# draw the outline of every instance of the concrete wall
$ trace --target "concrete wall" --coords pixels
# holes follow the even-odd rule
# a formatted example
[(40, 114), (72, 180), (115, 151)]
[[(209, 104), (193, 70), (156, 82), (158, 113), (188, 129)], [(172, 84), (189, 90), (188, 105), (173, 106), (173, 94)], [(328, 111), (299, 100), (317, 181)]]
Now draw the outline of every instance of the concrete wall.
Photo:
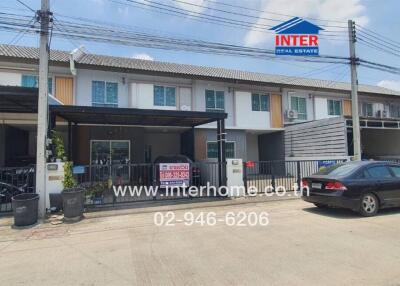
[(90, 140), (130, 140), (131, 163), (140, 163), (144, 162), (144, 129), (137, 127), (124, 127), (102, 126), (78, 126), (73, 134), (73, 158), (75, 163), (80, 164), (84, 164), (86, 165), (90, 163)]
[[(216, 142), (217, 140), (216, 130), (202, 129), (195, 129), (195, 160), (198, 161), (208, 160), (213, 161), (218, 161), (215, 159), (207, 159), (207, 141), (212, 141)], [(246, 137), (246, 132), (239, 130), (228, 130), (226, 136), (226, 141), (230, 141), (235, 142), (235, 158), (242, 158), (243, 160), (247, 160)]]
[(180, 137), (180, 133), (144, 133), (144, 141), (145, 145), (151, 146), (152, 157), (151, 159), (152, 163), (158, 156), (169, 155), (173, 155), (180, 154), (180, 148), (181, 144)]
[(246, 158), (243, 159), (253, 161), (258, 161), (260, 160), (259, 155), (259, 142), (258, 140), (259, 136), (260, 135), (247, 133), (246, 136)]
[(251, 92), (239, 91), (235, 91), (235, 104), (236, 122), (236, 126), (242, 127), (246, 129), (267, 129), (271, 128), (270, 117), (270, 112), (264, 111), (253, 111), (252, 109)]
[[(206, 81), (195, 80), (193, 86), (193, 110), (200, 111), (206, 111), (205, 100), (205, 93), (206, 89), (220, 91), (224, 91), (225, 105), (225, 112), (228, 113), (228, 117), (225, 123), (227, 128), (235, 126), (234, 123), (234, 96), (233, 90), (229, 89), (228, 85), (225, 83)], [(205, 125), (203, 127), (210, 126), (215, 127), (217, 123), (213, 123)]]
[(21, 80), (22, 76), (21, 73), (13, 72), (5, 72), (1, 71), (0, 74), (0, 85), (7, 86), (20, 86), (21, 84)]
[[(0, 85), (7, 86), (21, 86), (22, 80), (22, 75), (38, 75), (38, 65), (26, 64), (22, 63), (18, 63), (0, 62)], [(54, 86), (56, 76), (71, 76), (69, 68), (65, 67), (59, 67), (49, 66), (49, 75), (53, 80), (53, 88)]]
[[(181, 101), (190, 111), (191, 107), (191, 80), (176, 78), (172, 78), (152, 76), (102, 71), (79, 69), (77, 76), (77, 88), (76, 92), (77, 96), (76, 104), (88, 106), (92, 105), (92, 81), (96, 80), (101, 81), (115, 82), (118, 83), (118, 107), (125, 107), (149, 109), (160, 109), (177, 110), (182, 107)], [(171, 86), (176, 88), (176, 97), (177, 107), (154, 106), (154, 85)]]
[(92, 81), (105, 81), (118, 83), (118, 107), (128, 107), (129, 98), (128, 97), (128, 83), (123, 84), (123, 80), (124, 74), (111, 72), (78, 69), (77, 73), (76, 82), (76, 105), (87, 106), (92, 106)]
[[(288, 110), (292, 109), (291, 108), (290, 97), (291, 92), (294, 92), (294, 94), (291, 94), (300, 97), (306, 98), (306, 100), (307, 120), (313, 120), (314, 118), (314, 106), (311, 92), (309, 91), (300, 90), (284, 89), (282, 93), (282, 98), (283, 114), (285, 115)], [(285, 116), (285, 122), (292, 122), (286, 119), (288, 118)], [(293, 122), (300, 122), (303, 120), (293, 120)]]

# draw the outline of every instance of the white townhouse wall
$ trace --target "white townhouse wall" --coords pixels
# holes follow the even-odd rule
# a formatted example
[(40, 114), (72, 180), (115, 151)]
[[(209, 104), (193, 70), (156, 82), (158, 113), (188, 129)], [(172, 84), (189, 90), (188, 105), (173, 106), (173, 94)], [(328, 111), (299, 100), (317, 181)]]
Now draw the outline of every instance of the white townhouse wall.
[(294, 89), (283, 89), (282, 92), (282, 101), (283, 113), (285, 120), (285, 122), (289, 122), (286, 115), (289, 110), (292, 110), (291, 105), (291, 101), (292, 101), (294, 97), (304, 99), (306, 103), (306, 113), (304, 119), (300, 119), (301, 115), (299, 115), (299, 119), (295, 120), (296, 122), (303, 121), (307, 121), (314, 120), (314, 106), (311, 92), (310, 91)]
[[(345, 93), (333, 92), (329, 92), (310, 90), (288, 89), (284, 89), (282, 95), (283, 93), (283, 111), (285, 119), (285, 123), (289, 123), (307, 121), (318, 120), (323, 119), (332, 118), (344, 115), (347, 104), (350, 99), (350, 95)], [(293, 110), (292, 105), (293, 98), (300, 98), (306, 100), (306, 116), (301, 117), (301, 112), (299, 112), (299, 116), (297, 119), (291, 120), (287, 117), (287, 113), (289, 110)], [(340, 108), (339, 114), (329, 114), (328, 107), (328, 101), (334, 101), (340, 105), (339, 110)], [(351, 105), (347, 106), (350, 110)]]
[[(38, 76), (38, 65), (33, 64), (29, 64), (6, 62), (0, 62), (0, 85), (5, 86), (22, 86), (22, 79), (23, 75), (31, 75)], [(55, 77), (59, 76), (64, 77), (66, 76), (71, 77), (70, 69), (65, 67), (51, 66), (49, 68), (49, 76), (53, 81), (53, 92), (54, 90)]]
[(128, 107), (128, 85), (125, 81), (125, 85), (123, 82), (123, 78), (127, 76), (123, 73), (119, 73), (103, 71), (94, 70), (78, 69), (76, 77), (76, 99), (75, 104), (82, 106), (92, 106), (92, 81), (101, 81), (113, 83), (118, 83), (118, 107)]
[[(252, 92), (248, 91), (235, 91), (235, 102), (236, 122), (236, 126), (242, 128), (249, 130), (250, 129), (267, 129), (271, 128), (271, 114), (270, 103), (268, 111), (252, 111)], [(270, 95), (266, 92), (258, 92), (257, 94)]]
[(21, 86), (21, 82), (22, 74), (18, 72), (10, 72), (0, 71), (0, 85), (9, 86)]
[[(225, 121), (225, 125), (227, 129), (234, 127), (235, 118), (234, 109), (234, 90), (229, 87), (229, 83), (211, 81), (195, 80), (193, 82), (193, 94), (192, 98), (193, 102), (193, 110), (198, 111), (206, 111), (206, 90), (219, 91), (224, 92), (224, 112), (228, 114), (228, 117)], [(217, 123), (209, 123), (211, 124), (202, 125), (202, 127), (215, 127)]]
[[(192, 91), (191, 80), (172, 77), (164, 77), (126, 73), (113, 72), (94, 70), (82, 69), (78, 69), (77, 74), (77, 105), (92, 106), (92, 85), (93, 81), (101, 81), (118, 84), (118, 107), (124, 108), (158, 109), (177, 110), (192, 110)], [(175, 106), (163, 106), (155, 105), (154, 100), (154, 86), (170, 87), (175, 89)]]
[[(346, 103), (345, 104), (345, 100), (350, 100), (350, 94), (338, 93), (320, 92), (314, 91), (310, 93), (312, 97), (311, 100), (313, 99), (314, 100), (313, 104), (314, 112), (314, 119), (317, 120), (321, 119), (337, 117), (343, 115), (343, 107)], [(334, 114), (336, 115), (329, 114), (328, 109), (328, 101), (329, 101), (332, 100), (340, 103), (340, 114)]]

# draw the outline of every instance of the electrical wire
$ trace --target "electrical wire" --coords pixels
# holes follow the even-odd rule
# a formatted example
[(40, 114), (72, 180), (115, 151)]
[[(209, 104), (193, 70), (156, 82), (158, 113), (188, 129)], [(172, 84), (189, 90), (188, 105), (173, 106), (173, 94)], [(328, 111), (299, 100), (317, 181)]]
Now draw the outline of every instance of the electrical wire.
[(16, 1), (30, 10), (35, 13), (37, 12), (32, 8), (26, 4), (22, 1), (20, 0), (16, 0)]
[[(246, 30), (250, 30), (262, 33), (270, 34), (274, 34), (274, 32), (268, 29), (274, 26), (269, 25), (261, 24), (229, 18), (222, 17), (205, 13), (200, 13), (193, 11), (175, 7), (170, 5), (148, 0), (125, 0), (125, 2), (114, 0), (108, 0), (118, 4), (132, 6), (132, 4), (137, 4), (132, 7), (141, 8), (149, 8), (155, 12), (163, 14), (172, 15), (182, 17), (189, 19), (213, 24), (217, 24), (220, 26), (224, 26)], [(337, 34), (328, 34), (321, 34), (320, 37), (322, 38), (336, 40), (346, 40), (340, 37), (343, 35)]]
[[(224, 2), (211, 0), (204, 0), (202, 1), (213, 3), (216, 5), (220, 5), (228, 7), (241, 9), (262, 13), (274, 15), (288, 17), (296, 17), (298, 16), (286, 14), (268, 11), (238, 5), (230, 4)], [(347, 22), (345, 21), (323, 19), (317, 18), (307, 17), (303, 17), (301, 18), (312, 20), (324, 22), (341, 23), (343, 23), (347, 25)], [(343, 28), (347, 27), (348, 26), (343, 26)]]

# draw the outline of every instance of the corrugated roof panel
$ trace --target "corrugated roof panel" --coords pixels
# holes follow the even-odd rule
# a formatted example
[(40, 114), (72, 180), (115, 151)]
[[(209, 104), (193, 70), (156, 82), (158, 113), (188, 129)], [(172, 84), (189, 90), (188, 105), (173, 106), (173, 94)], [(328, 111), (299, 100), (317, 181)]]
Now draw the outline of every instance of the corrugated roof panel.
[[(171, 73), (184, 76), (203, 77), (231, 80), (236, 80), (286, 86), (309, 88), (319, 88), (327, 90), (342, 90), (348, 92), (352, 89), (349, 83), (325, 80), (266, 74), (237, 70), (211, 67), (153, 61), (92, 54), (85, 54), (77, 60), (78, 68), (80, 64), (113, 68), (128, 69), (139, 71), (143, 71), (163, 73)], [(0, 45), (0, 56), (16, 58), (38, 59), (38, 48), (8, 45)], [(400, 92), (377, 86), (365, 85), (359, 85), (359, 92), (400, 96)], [(50, 54), (50, 60), (60, 62), (69, 63), (69, 52), (57, 50), (52, 50)]]

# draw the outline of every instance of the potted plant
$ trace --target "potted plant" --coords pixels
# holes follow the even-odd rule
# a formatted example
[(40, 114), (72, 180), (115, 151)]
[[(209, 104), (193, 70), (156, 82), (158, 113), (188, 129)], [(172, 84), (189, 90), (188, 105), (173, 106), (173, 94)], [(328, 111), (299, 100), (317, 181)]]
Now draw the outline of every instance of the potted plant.
[(87, 196), (89, 197), (93, 204), (102, 204), (103, 202), (103, 197), (104, 191), (106, 188), (106, 187), (105, 183), (97, 182), (99, 183), (95, 183), (88, 188), (87, 191)]
[(63, 200), (64, 219), (67, 221), (78, 221), (82, 218), (83, 214), (84, 204), (84, 189), (77, 187), (76, 181), (73, 177), (72, 166), (72, 162), (69, 161), (64, 163), (64, 175), (62, 196)]
[(52, 132), (52, 142), (54, 146), (54, 156), (56, 160), (56, 162), (62, 162), (67, 160), (66, 156), (65, 151), (64, 143), (62, 135), (58, 132), (54, 130)]

